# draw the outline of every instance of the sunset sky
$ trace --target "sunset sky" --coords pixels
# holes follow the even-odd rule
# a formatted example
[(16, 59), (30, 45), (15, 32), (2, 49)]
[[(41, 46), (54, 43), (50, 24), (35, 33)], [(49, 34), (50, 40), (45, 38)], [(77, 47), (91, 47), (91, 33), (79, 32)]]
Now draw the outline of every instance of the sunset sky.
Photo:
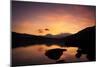
[(95, 12), (96, 7), (94, 6), (88, 6), (76, 5), (60, 4), (53, 4), (47, 3), (31, 2), (21, 2), (13, 1), (12, 6), (12, 15), (11, 17), (12, 21), (11, 25), (12, 23), (12, 30), (13, 32), (24, 33), (37, 35), (41, 35), (52, 34), (54, 35), (62, 33), (74, 33), (72, 34), (76, 33), (81, 30), (85, 28), (90, 26), (94, 26), (96, 22), (96, 16)]

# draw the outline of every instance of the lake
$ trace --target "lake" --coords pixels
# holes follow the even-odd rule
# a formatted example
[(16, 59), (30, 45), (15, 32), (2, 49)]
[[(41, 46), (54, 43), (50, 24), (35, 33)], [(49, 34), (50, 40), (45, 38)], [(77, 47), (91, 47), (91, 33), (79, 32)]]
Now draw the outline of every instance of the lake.
[(80, 61), (85, 61), (89, 60), (87, 59), (85, 54), (82, 55), (81, 58), (76, 58), (75, 55), (77, 52), (78, 48), (76, 47), (63, 47), (59, 46), (56, 44), (54, 44), (50, 46), (48, 46), (44, 44), (40, 45), (41, 44), (35, 44), (37, 45), (33, 45), (24, 47), (20, 47), (12, 49), (12, 64), (15, 65), (34, 65), (47, 64), (51, 64), (56, 63), (56, 61), (48, 58), (49, 57), (45, 56), (45, 52), (50, 49), (59, 48), (63, 48), (67, 50), (68, 51), (64, 51), (62, 56), (60, 58), (61, 60), (65, 60), (66, 63)]

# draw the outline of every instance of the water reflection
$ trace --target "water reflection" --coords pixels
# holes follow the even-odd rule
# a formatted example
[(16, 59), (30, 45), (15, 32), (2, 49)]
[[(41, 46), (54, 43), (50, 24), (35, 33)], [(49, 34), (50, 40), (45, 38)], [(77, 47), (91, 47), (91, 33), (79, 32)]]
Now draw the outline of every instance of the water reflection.
[(81, 58), (76, 58), (75, 56), (77, 52), (78, 48), (76, 47), (63, 47), (56, 45), (55, 44), (51, 46), (47, 46), (44, 44), (41, 45), (37, 44), (36, 45), (24, 47), (14, 48), (12, 51), (12, 64), (15, 65), (28, 65), (33, 64), (31, 65), (38, 64), (43, 64), (56, 63), (56, 61), (48, 58), (49, 57), (45, 56), (45, 52), (49, 49), (60, 48), (66, 49), (68, 51), (64, 51), (62, 57), (61, 55), (60, 60), (64, 60), (64, 62), (68, 62), (83, 61), (87, 61), (86, 56), (87, 55), (82, 55)]

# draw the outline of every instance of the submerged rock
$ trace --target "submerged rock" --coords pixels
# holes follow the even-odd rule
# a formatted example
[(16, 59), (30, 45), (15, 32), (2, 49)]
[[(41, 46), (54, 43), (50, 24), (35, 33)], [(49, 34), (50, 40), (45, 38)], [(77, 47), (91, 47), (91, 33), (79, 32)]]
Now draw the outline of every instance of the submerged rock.
[(66, 51), (66, 49), (57, 48), (55, 49), (51, 49), (46, 51), (45, 55), (49, 58), (54, 60), (58, 60), (61, 56), (63, 53), (63, 51)]

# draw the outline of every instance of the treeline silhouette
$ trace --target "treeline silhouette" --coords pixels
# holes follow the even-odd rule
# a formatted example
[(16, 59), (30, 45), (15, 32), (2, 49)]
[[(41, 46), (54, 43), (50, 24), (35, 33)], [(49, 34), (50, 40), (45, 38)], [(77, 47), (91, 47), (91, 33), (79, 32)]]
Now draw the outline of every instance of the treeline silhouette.
[(96, 55), (95, 57), (96, 53), (95, 55), (96, 43), (95, 44), (96, 39), (96, 34), (95, 36), (96, 32), (95, 26), (92, 27), (89, 27), (78, 32), (78, 33), (68, 36), (61, 38), (50, 38), (43, 36), (38, 36), (34, 35), (24, 34), (13, 32), (12, 33), (12, 48), (22, 47), (31, 45), (40, 44), (40, 45), (45, 44), (49, 46), (54, 44), (58, 44), (59, 46), (72, 47), (78, 47), (79, 49), (77, 51), (76, 57), (79, 58), (80, 58), (82, 54), (87, 54), (87, 58), (91, 61), (95, 61), (96, 57), (95, 59)]

